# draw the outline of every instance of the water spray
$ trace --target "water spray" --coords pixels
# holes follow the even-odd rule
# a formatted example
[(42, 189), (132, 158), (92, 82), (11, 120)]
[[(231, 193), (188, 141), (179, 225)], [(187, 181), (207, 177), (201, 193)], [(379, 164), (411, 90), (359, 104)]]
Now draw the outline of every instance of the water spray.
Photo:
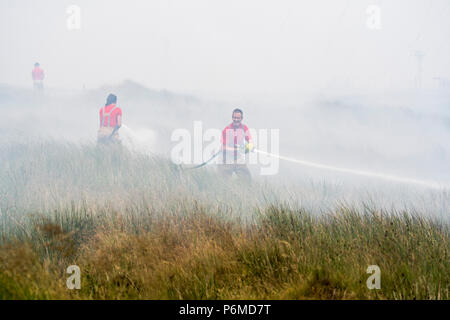
[(431, 182), (409, 178), (405, 178), (391, 175), (373, 172), (367, 171), (357, 170), (346, 168), (342, 168), (313, 162), (286, 157), (256, 149), (253, 149), (254, 152), (266, 155), (272, 157), (310, 167), (321, 169), (329, 170), (363, 176), (365, 176), (387, 180), (403, 183), (422, 185), (422, 186), (430, 188), (439, 189), (445, 187), (435, 182)]
[(144, 128), (136, 129), (132, 129), (126, 125), (122, 123), (121, 129), (123, 130), (122, 141), (130, 150), (137, 151), (147, 154), (153, 154), (154, 150), (154, 143), (156, 139), (156, 135), (152, 130)]

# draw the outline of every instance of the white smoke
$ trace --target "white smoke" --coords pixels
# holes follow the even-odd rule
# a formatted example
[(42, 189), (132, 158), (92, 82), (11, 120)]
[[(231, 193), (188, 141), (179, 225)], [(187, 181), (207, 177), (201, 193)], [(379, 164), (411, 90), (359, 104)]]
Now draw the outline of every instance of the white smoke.
[(132, 129), (127, 126), (122, 124), (120, 135), (123, 145), (133, 152), (137, 152), (147, 154), (155, 154), (156, 138), (156, 134), (153, 130), (146, 128), (136, 128)]

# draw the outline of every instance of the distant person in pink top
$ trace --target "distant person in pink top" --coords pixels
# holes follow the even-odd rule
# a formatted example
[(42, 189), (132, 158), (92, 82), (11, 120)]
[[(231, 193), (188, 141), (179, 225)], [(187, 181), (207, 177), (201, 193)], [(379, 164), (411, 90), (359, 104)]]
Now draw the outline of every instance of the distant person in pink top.
[(246, 164), (245, 154), (253, 149), (252, 137), (248, 128), (245, 124), (242, 123), (243, 117), (243, 111), (240, 109), (235, 109), (232, 113), (232, 118), (233, 122), (222, 131), (222, 164), (219, 165), (219, 171), (225, 176), (230, 178), (234, 172), (239, 178), (241, 178), (249, 183), (251, 179), (251, 175)]
[(32, 71), (33, 86), (35, 90), (42, 91), (43, 89), (43, 81), (45, 76), (44, 73), (43, 69), (41, 68), (39, 63), (35, 63), (34, 68)]
[(120, 144), (120, 140), (119, 138), (118, 131), (122, 124), (122, 111), (117, 105), (117, 97), (113, 94), (109, 94), (106, 102), (105, 106), (101, 108), (99, 113), (100, 119), (97, 143), (105, 145)]

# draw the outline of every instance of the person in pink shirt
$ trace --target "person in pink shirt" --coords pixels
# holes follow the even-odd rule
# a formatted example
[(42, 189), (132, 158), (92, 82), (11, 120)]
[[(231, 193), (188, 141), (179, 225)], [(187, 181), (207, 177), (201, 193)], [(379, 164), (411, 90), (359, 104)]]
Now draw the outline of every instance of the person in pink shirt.
[(35, 90), (42, 91), (43, 89), (43, 81), (45, 76), (44, 73), (43, 69), (41, 68), (39, 63), (36, 62), (32, 71), (33, 86)]
[(113, 94), (109, 94), (106, 102), (105, 106), (101, 108), (99, 112), (100, 120), (100, 126), (99, 126), (97, 142), (101, 144), (107, 145), (112, 144), (120, 144), (120, 140), (119, 138), (118, 131), (122, 124), (122, 111), (117, 105), (117, 97)]
[(219, 170), (221, 174), (227, 177), (231, 177), (234, 172), (239, 177), (249, 182), (251, 179), (251, 174), (245, 162), (245, 158), (244, 154), (247, 153), (253, 149), (252, 137), (248, 128), (245, 124), (242, 123), (243, 117), (243, 111), (240, 109), (235, 109), (232, 113), (232, 118), (233, 122), (222, 131), (222, 162), (219, 166)]

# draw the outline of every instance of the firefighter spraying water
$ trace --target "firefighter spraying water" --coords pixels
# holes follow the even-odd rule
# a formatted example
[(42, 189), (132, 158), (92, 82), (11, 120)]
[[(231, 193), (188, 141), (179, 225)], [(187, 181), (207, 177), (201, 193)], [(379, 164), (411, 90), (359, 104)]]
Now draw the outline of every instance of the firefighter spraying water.
[(439, 189), (446, 186), (434, 182), (396, 176), (382, 173), (338, 167), (284, 156), (260, 150), (254, 147), (248, 127), (242, 123), (243, 113), (241, 109), (234, 109), (232, 115), (233, 122), (224, 129), (222, 133), (222, 148), (214, 154), (206, 161), (196, 166), (188, 169), (196, 169), (205, 166), (222, 153), (222, 160), (219, 166), (219, 172), (226, 177), (230, 177), (234, 173), (240, 178), (244, 180), (250, 181), (251, 177), (250, 172), (247, 167), (245, 155), (249, 152), (253, 152), (267, 156), (298, 164), (303, 166), (361, 176), (386, 180), (394, 182), (419, 185), (428, 188)]
[(222, 141), (222, 160), (219, 166), (219, 172), (226, 177), (231, 177), (234, 173), (239, 177), (247, 181), (251, 181), (251, 175), (246, 163), (246, 159), (245, 154), (253, 149), (252, 137), (247, 126), (242, 123), (243, 117), (243, 111), (237, 108), (232, 111), (232, 123), (226, 127), (222, 132), (221, 143)]

